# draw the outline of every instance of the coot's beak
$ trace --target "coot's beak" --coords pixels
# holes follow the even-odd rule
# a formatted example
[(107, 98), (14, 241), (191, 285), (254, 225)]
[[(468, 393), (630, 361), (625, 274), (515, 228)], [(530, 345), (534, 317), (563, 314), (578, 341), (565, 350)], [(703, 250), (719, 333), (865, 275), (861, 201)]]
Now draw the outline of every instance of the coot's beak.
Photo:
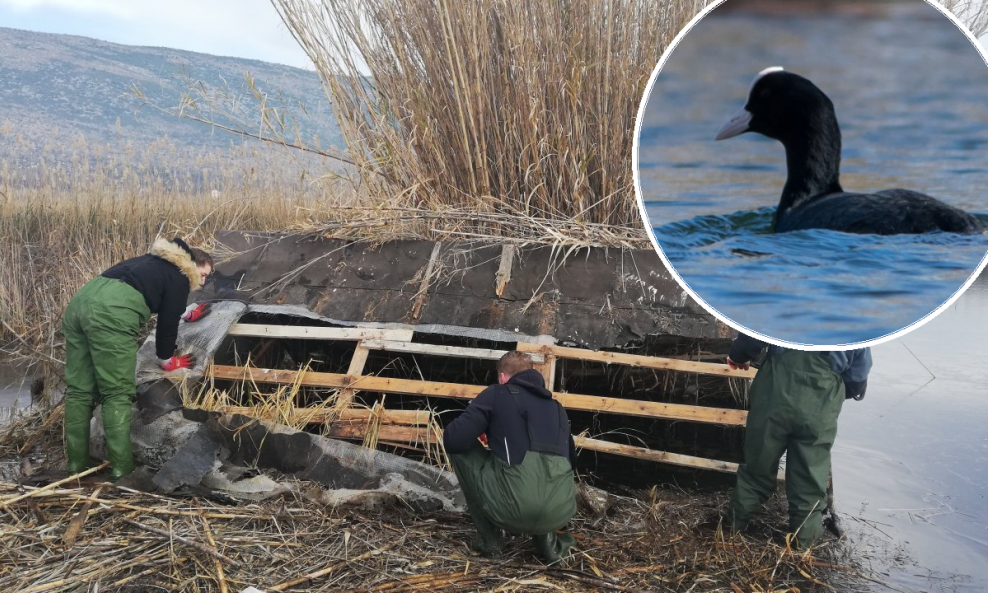
[(726, 122), (716, 135), (715, 140), (717, 141), (734, 137), (750, 130), (749, 125), (752, 118), (752, 114), (742, 107), (730, 120)]

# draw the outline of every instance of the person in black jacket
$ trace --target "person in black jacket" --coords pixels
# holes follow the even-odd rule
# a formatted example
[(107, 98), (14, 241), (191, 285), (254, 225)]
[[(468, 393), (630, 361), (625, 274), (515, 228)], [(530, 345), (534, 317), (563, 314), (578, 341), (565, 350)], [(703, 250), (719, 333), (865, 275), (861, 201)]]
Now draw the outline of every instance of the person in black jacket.
[[(130, 437), (131, 404), (136, 396), (135, 374), (139, 332), (152, 313), (157, 313), (156, 350), (162, 369), (169, 371), (194, 366), (192, 355), (179, 356), (176, 352), (178, 326), (191, 291), (200, 288), (212, 271), (213, 261), (204, 250), (189, 247), (182, 239), (157, 239), (148, 254), (123, 261), (89, 282), (72, 298), (63, 315), (63, 333), (65, 337), (65, 410), (64, 431), (68, 472), (75, 475), (91, 465), (89, 456), (90, 422), (95, 405), (100, 404), (112, 479), (117, 479), (134, 471), (134, 462)], [(196, 321), (208, 312), (208, 304), (201, 304), (184, 315), (185, 321)]]
[[(488, 387), (476, 397), (462, 414), (446, 427), (443, 442), (465, 496), (469, 513), (479, 535), (469, 545), (474, 551), (486, 556), (497, 556), (502, 546), (500, 530), (531, 535), (538, 554), (547, 562), (554, 562), (565, 556), (576, 541), (569, 533), (555, 534), (574, 516), (576, 505), (574, 472), (576, 453), (568, 418), (564, 409), (546, 388), (542, 375), (534, 369), (530, 356), (514, 351), (504, 355), (497, 364), (499, 385)], [(488, 444), (489, 450), (480, 444), (481, 439)]]

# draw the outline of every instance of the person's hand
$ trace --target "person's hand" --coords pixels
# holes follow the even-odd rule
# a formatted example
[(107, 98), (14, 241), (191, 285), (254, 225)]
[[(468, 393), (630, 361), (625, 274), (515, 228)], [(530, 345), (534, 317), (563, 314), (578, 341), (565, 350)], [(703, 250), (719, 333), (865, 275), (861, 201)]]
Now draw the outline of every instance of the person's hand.
[(730, 369), (735, 370), (750, 370), (750, 362), (738, 363), (734, 361), (728, 356), (726, 362)]
[(182, 319), (187, 322), (191, 323), (199, 320), (205, 316), (210, 312), (210, 302), (198, 304), (190, 310), (183, 314)]
[(164, 371), (169, 372), (185, 368), (190, 368), (194, 366), (196, 362), (195, 355), (190, 354), (180, 356), (176, 355), (160, 363), (160, 366)]

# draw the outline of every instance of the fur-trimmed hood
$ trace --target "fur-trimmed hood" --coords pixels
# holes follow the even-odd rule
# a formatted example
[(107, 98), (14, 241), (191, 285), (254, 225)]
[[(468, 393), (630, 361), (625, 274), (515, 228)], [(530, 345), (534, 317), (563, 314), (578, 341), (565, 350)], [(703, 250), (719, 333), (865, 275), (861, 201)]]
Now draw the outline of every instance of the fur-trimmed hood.
[(190, 287), (190, 291), (195, 291), (201, 287), (201, 283), (199, 271), (189, 252), (188, 252), (176, 243), (167, 239), (161, 238), (155, 240), (150, 249), (149, 254), (156, 256), (176, 266), (189, 281)]

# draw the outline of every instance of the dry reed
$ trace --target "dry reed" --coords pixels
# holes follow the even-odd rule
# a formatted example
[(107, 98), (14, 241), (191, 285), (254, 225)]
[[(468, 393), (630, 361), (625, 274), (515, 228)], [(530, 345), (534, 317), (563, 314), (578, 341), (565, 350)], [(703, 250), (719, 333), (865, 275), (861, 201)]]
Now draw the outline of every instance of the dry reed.
[[(266, 175), (235, 169), (210, 177), (202, 171), (219, 169), (229, 160), (266, 162), (265, 152), (245, 149), (243, 153), (214, 155), (181, 165), (178, 148), (163, 142), (156, 150), (136, 156), (132, 162), (117, 161), (100, 153), (98, 147), (84, 151), (72, 167), (43, 160), (27, 174), (13, 171), (7, 163), (0, 165), (0, 178), (6, 183), (0, 192), (0, 361), (21, 357), (58, 363), (61, 348), (60, 317), (69, 299), (83, 284), (118, 261), (144, 253), (157, 236), (183, 236), (193, 244), (209, 246), (215, 229), (276, 229), (297, 228), (321, 221), (319, 212), (334, 212), (342, 205), (351, 205), (350, 194), (342, 191), (334, 199), (327, 188), (310, 182), (302, 173), (283, 161), (279, 170), (272, 160)], [(162, 165), (170, 161), (183, 168), (170, 169)]]
[(808, 556), (795, 553), (770, 531), (754, 537), (726, 536), (713, 524), (704, 523), (724, 505), (723, 496), (683, 497), (681, 493), (657, 489), (632, 497), (608, 496), (609, 512), (595, 515), (585, 507), (569, 525), (579, 541), (579, 550), (566, 562), (546, 567), (537, 561), (527, 537), (509, 537), (505, 556), (494, 561), (469, 555), (465, 543), (473, 532), (466, 514), (415, 515), (401, 506), (371, 511), (331, 510), (297, 495), (260, 504), (232, 505), (203, 500), (161, 497), (107, 484), (84, 487), (62, 487), (43, 491), (0, 482), (0, 501), (30, 495), (7, 506), (0, 534), (0, 589), (7, 591), (56, 592), (85, 590), (140, 591), (238, 591), (252, 585), (266, 591), (659, 591), (793, 591), (853, 583), (865, 578), (828, 544)]
[(404, 0), (273, 0), (278, 12), (319, 71), (341, 128), (361, 187), (375, 202), (426, 210), (466, 209), (483, 214), (503, 214), (577, 223), (640, 226), (632, 184), (630, 158), (636, 109), (651, 70), (674, 35), (704, 6), (704, 1), (588, 0), (519, 3), (502, 0), (476, 0), (469, 2), (419, 2)]

